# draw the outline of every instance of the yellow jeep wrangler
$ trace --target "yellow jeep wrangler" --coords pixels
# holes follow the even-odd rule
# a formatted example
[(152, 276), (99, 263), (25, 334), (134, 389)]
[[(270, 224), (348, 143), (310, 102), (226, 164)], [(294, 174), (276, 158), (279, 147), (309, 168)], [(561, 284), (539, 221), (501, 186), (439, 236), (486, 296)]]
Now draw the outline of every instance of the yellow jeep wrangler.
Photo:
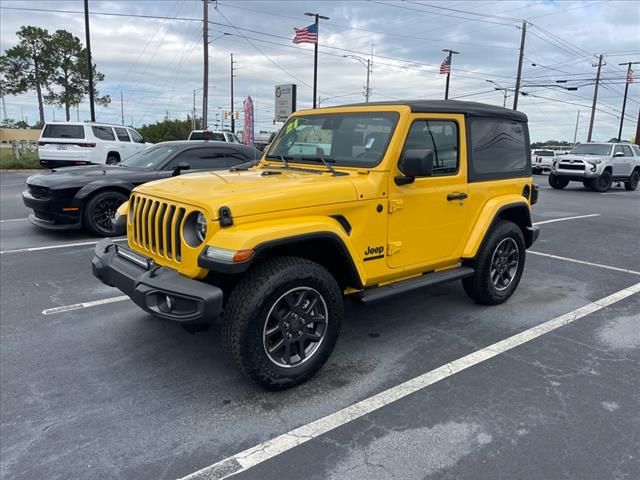
[(460, 279), (470, 298), (482, 304), (500, 304), (514, 293), (523, 272), (526, 251), (540, 233), (531, 221), (530, 209), (539, 194), (532, 182), (527, 117), (522, 113), (478, 103), (450, 101), (410, 101), (361, 104), (301, 111), (290, 117), (255, 168), (193, 174), (148, 183), (135, 188), (128, 202), (120, 207), (116, 222), (126, 223), (128, 248), (105, 239), (96, 246), (92, 272), (105, 284), (119, 288), (144, 310), (159, 317), (185, 323), (203, 323), (222, 317), (224, 349), (230, 360), (247, 376), (269, 389), (286, 388), (307, 380), (319, 370), (334, 349), (343, 316), (344, 296), (368, 303), (427, 286)]

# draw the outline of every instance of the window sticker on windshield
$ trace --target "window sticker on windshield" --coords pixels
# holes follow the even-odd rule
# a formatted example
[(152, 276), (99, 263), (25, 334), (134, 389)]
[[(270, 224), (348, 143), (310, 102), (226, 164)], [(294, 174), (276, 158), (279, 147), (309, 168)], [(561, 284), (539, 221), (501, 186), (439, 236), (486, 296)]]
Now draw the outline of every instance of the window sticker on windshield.
[(375, 142), (375, 138), (374, 136), (370, 136), (367, 141), (365, 145), (366, 150), (367, 149), (371, 149), (373, 146)]

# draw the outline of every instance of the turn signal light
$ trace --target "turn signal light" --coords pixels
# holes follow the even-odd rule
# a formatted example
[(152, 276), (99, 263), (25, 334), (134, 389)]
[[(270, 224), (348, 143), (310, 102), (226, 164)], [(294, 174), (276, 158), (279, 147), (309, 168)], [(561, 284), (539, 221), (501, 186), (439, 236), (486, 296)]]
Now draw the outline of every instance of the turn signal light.
[(234, 263), (238, 263), (246, 261), (250, 259), (254, 254), (254, 250), (240, 250), (235, 253), (233, 257), (233, 261)]

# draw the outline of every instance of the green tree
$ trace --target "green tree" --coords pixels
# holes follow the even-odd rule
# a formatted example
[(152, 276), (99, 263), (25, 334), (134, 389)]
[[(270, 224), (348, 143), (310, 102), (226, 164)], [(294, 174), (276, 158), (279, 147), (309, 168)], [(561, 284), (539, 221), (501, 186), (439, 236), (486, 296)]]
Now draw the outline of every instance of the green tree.
[(42, 90), (49, 83), (52, 72), (52, 65), (50, 51), (50, 35), (46, 29), (30, 26), (22, 26), (16, 34), (19, 40), (17, 45), (6, 50), (4, 55), (0, 56), (0, 72), (3, 78), (2, 82), (3, 93), (17, 95), (35, 89), (37, 94), (40, 122), (44, 124), (44, 111)]
[[(48, 85), (48, 93), (45, 97), (46, 103), (64, 107), (67, 121), (70, 121), (70, 109), (80, 104), (85, 96), (89, 95), (89, 87), (87, 61), (87, 53), (78, 37), (65, 30), (57, 30), (51, 37), (52, 62), (56, 66), (52, 76), (52, 83)], [(100, 97), (98, 91), (94, 89), (95, 102), (100, 105), (108, 105), (111, 100), (109, 95)], [(94, 86), (104, 79), (104, 74), (97, 71), (94, 63), (92, 67), (93, 73)]]
[[(153, 124), (145, 125), (137, 129), (149, 142), (156, 143), (164, 141), (182, 140), (186, 140), (191, 132), (192, 122), (189, 116), (186, 120), (170, 119), (166, 119)], [(196, 129), (202, 129), (200, 119), (196, 119)]]

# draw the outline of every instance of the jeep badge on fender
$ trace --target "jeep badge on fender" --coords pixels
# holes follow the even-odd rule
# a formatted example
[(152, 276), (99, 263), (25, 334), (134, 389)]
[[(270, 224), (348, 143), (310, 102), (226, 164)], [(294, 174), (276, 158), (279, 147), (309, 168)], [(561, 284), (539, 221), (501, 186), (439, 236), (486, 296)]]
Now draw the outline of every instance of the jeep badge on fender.
[(394, 295), (445, 282), (461, 280), (467, 294), (478, 303), (493, 305), (503, 303), (515, 292), (523, 273), (526, 251), (538, 237), (539, 229), (531, 224), (531, 206), (537, 201), (538, 189), (532, 182), (527, 116), (521, 112), (477, 103), (441, 100), (371, 103), (298, 111), (289, 118), (256, 167), (174, 177), (138, 186), (118, 212), (127, 231), (128, 246), (105, 239), (96, 246), (92, 272), (107, 285), (118, 287), (147, 313), (184, 324), (210, 322), (222, 317), (221, 341), (229, 361), (248, 377), (270, 390), (291, 387), (311, 378), (325, 363), (335, 346), (343, 317), (343, 300), (346, 295), (366, 304)]

